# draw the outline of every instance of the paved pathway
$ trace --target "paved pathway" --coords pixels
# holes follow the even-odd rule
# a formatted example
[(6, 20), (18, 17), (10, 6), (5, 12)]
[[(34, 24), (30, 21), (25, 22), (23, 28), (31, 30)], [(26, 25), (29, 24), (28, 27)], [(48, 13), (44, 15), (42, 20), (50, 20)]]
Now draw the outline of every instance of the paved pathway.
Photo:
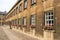
[(4, 31), (10, 40), (22, 40), (20, 39), (14, 35), (11, 31), (5, 28), (3, 28)]
[(15, 31), (5, 27), (2, 27), (4, 31), (10, 40), (39, 40), (36, 38), (34, 38), (21, 33), (17, 31)]
[(36, 38), (34, 38), (26, 35), (17, 31), (11, 31), (12, 33), (22, 40), (39, 40)]
[(7, 36), (1, 27), (0, 25), (0, 40), (9, 40)]

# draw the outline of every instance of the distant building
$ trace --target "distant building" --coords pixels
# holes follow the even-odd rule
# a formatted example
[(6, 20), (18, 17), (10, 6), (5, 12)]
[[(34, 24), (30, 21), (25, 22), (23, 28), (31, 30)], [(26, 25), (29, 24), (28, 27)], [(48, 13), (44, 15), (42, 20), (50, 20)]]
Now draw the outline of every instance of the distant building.
[(1, 12), (0, 10), (0, 26), (4, 24), (5, 20), (4, 22), (4, 19), (6, 15), (6, 10), (5, 12)]

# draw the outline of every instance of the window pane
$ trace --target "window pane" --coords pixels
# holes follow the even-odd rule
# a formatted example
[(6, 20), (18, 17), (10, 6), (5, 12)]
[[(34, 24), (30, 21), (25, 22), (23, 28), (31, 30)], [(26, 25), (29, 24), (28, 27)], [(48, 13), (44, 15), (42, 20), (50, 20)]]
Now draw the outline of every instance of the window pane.
[(51, 16), (51, 19), (53, 19), (53, 16)]
[(22, 11), (22, 4), (20, 4), (20, 11)]
[(35, 25), (36, 19), (35, 20), (35, 15), (32, 15), (31, 18), (31, 25)]
[(36, 4), (36, 0), (31, 0), (31, 4)]
[(18, 6), (16, 9), (16, 15), (18, 12)]
[(21, 19), (19, 19), (19, 25), (21, 25)]
[(24, 9), (27, 8), (27, 0), (24, 0)]
[(25, 22), (27, 22), (26, 18), (23, 18), (23, 24), (26, 25), (27, 23)]
[(36, 3), (36, 0), (34, 0), (34, 3)]
[(50, 19), (49, 24), (51, 24), (51, 20)]

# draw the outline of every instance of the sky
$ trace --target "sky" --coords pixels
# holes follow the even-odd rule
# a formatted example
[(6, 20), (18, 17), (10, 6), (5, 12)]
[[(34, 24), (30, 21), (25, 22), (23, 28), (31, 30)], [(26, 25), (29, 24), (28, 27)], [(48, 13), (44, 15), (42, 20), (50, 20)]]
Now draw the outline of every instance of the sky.
[(17, 1), (18, 0), (0, 0), (0, 11), (5, 12), (3, 11), (7, 11), (8, 12), (13, 6)]

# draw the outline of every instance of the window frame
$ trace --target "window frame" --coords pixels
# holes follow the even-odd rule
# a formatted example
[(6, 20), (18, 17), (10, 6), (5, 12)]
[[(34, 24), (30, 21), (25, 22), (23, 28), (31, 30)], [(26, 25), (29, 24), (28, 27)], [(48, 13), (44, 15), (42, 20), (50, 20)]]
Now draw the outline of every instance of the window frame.
[(37, 1), (38, 0), (31, 0), (31, 6), (34, 5), (36, 5)]
[[(53, 10), (48, 10), (50, 11), (46, 11), (44, 15), (45, 15), (45, 26), (54, 26), (54, 12)], [(53, 18), (50, 17), (52, 17), (53, 15)], [(51, 14), (52, 12), (53, 14)]]
[[(35, 26), (36, 24), (36, 15), (31, 15), (30, 20), (30, 25)], [(33, 18), (32, 19), (32, 17), (33, 17)], [(35, 18), (34, 19), (34, 17), (35, 17)]]
[(22, 2), (19, 6), (19, 12), (23, 11), (22, 10)]
[[(26, 26), (27, 24), (27, 18), (25, 17), (23, 17), (23, 25)], [(25, 20), (25, 21), (24, 22), (24, 20)]]
[(16, 7), (16, 15), (18, 12), (18, 7)]
[(24, 0), (24, 9), (27, 9), (28, 4), (28, 0)]
[(21, 17), (19, 20), (19, 25), (21, 25)]

